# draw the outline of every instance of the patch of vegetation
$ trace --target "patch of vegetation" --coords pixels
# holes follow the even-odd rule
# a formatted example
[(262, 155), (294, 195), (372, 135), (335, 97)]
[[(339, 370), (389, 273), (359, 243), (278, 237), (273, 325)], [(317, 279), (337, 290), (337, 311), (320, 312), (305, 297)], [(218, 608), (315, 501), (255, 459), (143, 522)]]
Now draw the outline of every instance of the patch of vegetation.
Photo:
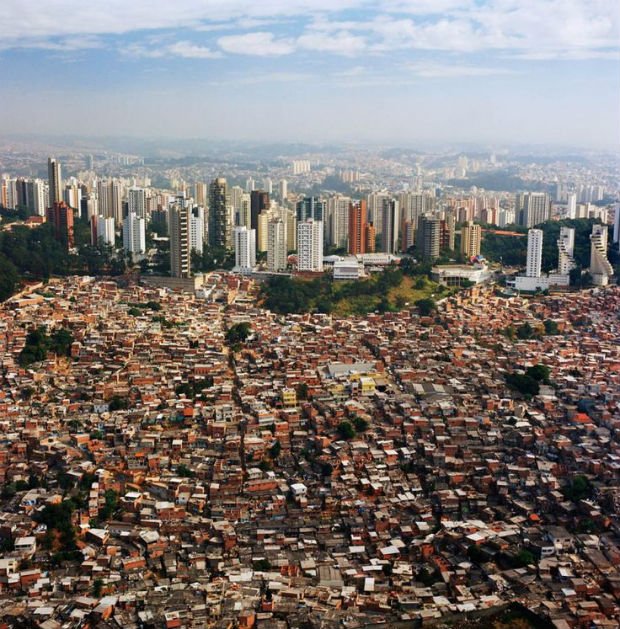
[(249, 322), (241, 322), (231, 326), (226, 332), (225, 339), (229, 346), (237, 346), (240, 344), (245, 342), (251, 333), (251, 326)]
[[(260, 288), (264, 307), (280, 314), (297, 314), (310, 312), (333, 313), (340, 316), (355, 315), (363, 315), (373, 311), (384, 312), (396, 311), (406, 305), (407, 297), (396, 290), (403, 284), (404, 273), (401, 269), (391, 268), (368, 279), (346, 282), (334, 282), (328, 275), (310, 280), (283, 276), (272, 277)], [(409, 282), (406, 289), (411, 288)]]
[(73, 337), (69, 331), (63, 328), (54, 331), (52, 335), (48, 336), (45, 326), (40, 326), (28, 334), (25, 345), (19, 355), (18, 360), (20, 366), (26, 367), (35, 362), (46, 360), (48, 353), (52, 353), (58, 356), (64, 356), (69, 357), (73, 341)]

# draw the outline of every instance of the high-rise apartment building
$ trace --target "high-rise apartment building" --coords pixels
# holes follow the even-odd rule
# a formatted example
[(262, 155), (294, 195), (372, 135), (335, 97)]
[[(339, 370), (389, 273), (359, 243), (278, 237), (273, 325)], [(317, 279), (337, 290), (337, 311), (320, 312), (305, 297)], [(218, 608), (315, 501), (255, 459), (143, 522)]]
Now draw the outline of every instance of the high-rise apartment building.
[(321, 200), (317, 197), (313, 196), (314, 197), (306, 197), (299, 201), (296, 206), (296, 211), (297, 221), (301, 222), (311, 218), (316, 221), (323, 221), (325, 212), (325, 202)]
[(327, 243), (336, 247), (347, 247), (349, 219), (349, 208), (352, 200), (348, 196), (336, 195), (328, 199), (326, 205), (326, 214), (324, 222), (325, 230), (325, 239)]
[(49, 198), (50, 207), (54, 207), (54, 204), (63, 202), (63, 198), (62, 189), (63, 189), (62, 180), (61, 166), (60, 162), (55, 159), (50, 157), (48, 160), (48, 176)]
[(287, 266), (287, 233), (286, 226), (283, 220), (279, 218), (274, 218), (268, 222), (267, 266), (270, 272), (279, 272), (285, 270)]
[(355, 203), (350, 203), (349, 208), (348, 235), (348, 249), (349, 253), (354, 255), (366, 253), (367, 227), (367, 213), (366, 200), (361, 200)]
[(607, 256), (608, 229), (607, 225), (595, 224), (592, 227), (592, 232), (590, 236), (591, 248), (590, 271), (595, 285), (604, 286), (609, 283), (609, 279), (613, 274), (613, 268)]
[(72, 209), (65, 202), (55, 202), (46, 212), (48, 222), (53, 226), (55, 239), (66, 247), (71, 249), (74, 245), (74, 214)]
[(103, 244), (111, 247), (115, 247), (115, 228), (114, 219), (111, 217), (106, 217), (100, 215), (91, 217), (91, 239), (93, 245)]
[(218, 247), (229, 249), (233, 248), (232, 233), (234, 220), (233, 219), (227, 183), (225, 178), (216, 178), (209, 186), (209, 227), (208, 231), (209, 237), (209, 245), (212, 247)]
[(169, 228), (171, 271), (172, 277), (181, 278), (190, 278), (192, 275), (191, 265), (190, 228), (190, 210), (186, 202), (178, 202), (170, 206), (169, 213)]
[(461, 236), (460, 251), (466, 259), (468, 259), (480, 255), (481, 245), (481, 226), (470, 221), (461, 228)]
[(248, 273), (252, 271), (256, 265), (256, 230), (250, 229), (246, 226), (238, 226), (234, 228), (234, 238), (235, 264), (234, 271), (241, 273)]
[(430, 215), (424, 215), (419, 218), (416, 239), (416, 243), (419, 256), (424, 259), (432, 261), (440, 256), (440, 241), (441, 223), (438, 217)]
[(535, 278), (540, 278), (542, 271), (542, 259), (543, 237), (543, 231), (539, 229), (530, 229), (528, 232), (528, 241), (526, 267), (526, 277)]
[(206, 183), (202, 182), (196, 182), (194, 185), (194, 197), (195, 201), (198, 206), (206, 207), (208, 200), (208, 189)]
[(260, 213), (270, 208), (270, 198), (267, 192), (260, 190), (255, 190), (250, 193), (251, 228), (258, 230), (259, 226), (259, 222), (258, 218)]
[(145, 253), (146, 249), (146, 220), (133, 212), (130, 212), (123, 222), (123, 247), (126, 252), (133, 254)]
[(398, 235), (400, 222), (399, 221), (400, 214), (399, 209), (399, 204), (397, 200), (387, 198), (383, 200), (382, 217), (381, 248), (384, 253), (394, 254), (397, 250)]
[(370, 193), (367, 197), (367, 221), (373, 224), (377, 234), (382, 234), (383, 226), (383, 209), (385, 203), (391, 200), (391, 195), (386, 191), (379, 192)]
[(144, 188), (136, 187), (131, 187), (128, 191), (128, 214), (134, 213), (137, 217), (147, 219), (146, 198), (146, 191)]
[(189, 219), (189, 228), (190, 250), (202, 255), (203, 251), (204, 235), (204, 212), (202, 208), (196, 207), (191, 213)]
[(453, 251), (455, 247), (455, 216), (451, 211), (447, 211), (443, 219), (440, 220), (440, 250), (446, 250)]
[(550, 202), (547, 194), (539, 192), (530, 192), (518, 194), (516, 198), (516, 209), (518, 224), (529, 228), (549, 220), (550, 216)]
[(298, 260), (297, 267), (299, 271), (304, 271), (321, 272), (323, 269), (323, 225), (322, 221), (316, 221), (311, 218), (297, 224), (297, 242), (298, 240), (297, 254)]
[(569, 275), (570, 272), (576, 265), (574, 258), (574, 249), (575, 229), (563, 226), (560, 231), (559, 238), (557, 242), (558, 248), (558, 273), (561, 275)]
[(288, 184), (286, 179), (281, 179), (279, 182), (279, 201), (284, 204), (287, 200), (288, 196)]

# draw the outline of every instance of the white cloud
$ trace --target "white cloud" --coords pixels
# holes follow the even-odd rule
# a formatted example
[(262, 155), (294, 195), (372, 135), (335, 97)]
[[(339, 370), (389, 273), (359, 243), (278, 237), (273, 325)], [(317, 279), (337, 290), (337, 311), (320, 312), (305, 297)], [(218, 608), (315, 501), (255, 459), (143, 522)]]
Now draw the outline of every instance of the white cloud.
[(347, 31), (338, 31), (334, 33), (324, 33), (311, 31), (300, 36), (297, 40), (297, 44), (300, 49), (339, 54), (347, 56), (353, 56), (363, 52), (367, 47), (367, 42), (365, 38), (358, 35), (354, 35)]
[(220, 48), (226, 52), (237, 54), (264, 56), (277, 56), (286, 55), (294, 52), (295, 47), (292, 41), (288, 39), (283, 39), (277, 40), (272, 33), (268, 32), (260, 31), (257, 32), (220, 37), (217, 41)]
[(211, 50), (210, 48), (193, 44), (187, 41), (181, 41), (170, 45), (167, 48), (167, 52), (172, 55), (187, 58), (213, 59), (222, 57), (222, 52)]
[[(75, 49), (93, 47), (95, 41), (83, 38), (120, 35), (138, 30), (144, 33), (168, 33), (184, 29), (203, 32), (214, 39), (217, 31), (230, 30), (230, 34), (219, 38), (217, 44), (223, 51), (236, 54), (285, 55), (301, 50), (353, 56), (402, 50), (424, 50), (464, 52), (501, 51), (522, 59), (585, 59), (608, 58), (620, 49), (620, 1), (610, 0), (377, 0), (373, 3), (368, 0), (177, 0), (92, 0), (88, 2), (81, 0), (2, 0), (3, 22), (11, 26), (0, 31), (0, 48), (22, 48)], [(153, 46), (132, 43), (134, 54), (155, 57), (171, 54), (208, 59), (216, 56), (216, 41), (195, 43), (187, 41), (177, 51), (166, 49), (159, 53)], [(343, 9), (358, 9), (355, 19), (342, 20)]]

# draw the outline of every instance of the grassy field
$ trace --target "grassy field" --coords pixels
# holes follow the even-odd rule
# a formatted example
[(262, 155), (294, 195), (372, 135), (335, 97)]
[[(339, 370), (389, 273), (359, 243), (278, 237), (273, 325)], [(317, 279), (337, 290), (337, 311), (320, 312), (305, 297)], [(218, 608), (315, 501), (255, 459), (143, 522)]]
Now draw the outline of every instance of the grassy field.
[[(431, 297), (437, 299), (449, 294), (447, 289), (441, 289), (440, 285), (425, 277), (415, 278), (405, 276), (399, 286), (391, 288), (386, 295), (391, 310), (397, 311), (412, 305), (418, 300)], [(344, 298), (335, 303), (333, 314), (337, 316), (363, 315), (378, 309), (381, 300), (381, 296), (369, 295), (361, 295)]]

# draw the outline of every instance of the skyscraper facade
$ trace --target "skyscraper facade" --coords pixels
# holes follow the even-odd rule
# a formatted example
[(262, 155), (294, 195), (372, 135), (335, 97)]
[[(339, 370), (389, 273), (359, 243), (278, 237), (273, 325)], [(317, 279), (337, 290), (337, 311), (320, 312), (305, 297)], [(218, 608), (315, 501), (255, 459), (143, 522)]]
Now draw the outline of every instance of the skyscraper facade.
[(550, 216), (550, 204), (548, 195), (546, 193), (534, 192), (530, 192), (517, 195), (516, 206), (518, 224), (529, 228), (549, 220)]
[(49, 198), (50, 207), (54, 207), (54, 204), (63, 202), (62, 185), (62, 179), (61, 166), (60, 162), (55, 159), (50, 157), (48, 160), (48, 176)]
[(557, 242), (558, 246), (558, 273), (561, 275), (569, 275), (570, 272), (576, 265), (574, 258), (574, 247), (575, 229), (563, 226), (560, 231), (559, 238)]
[(252, 271), (256, 265), (256, 230), (247, 228), (247, 226), (238, 226), (234, 228), (235, 271), (241, 273), (247, 273)]
[(227, 183), (225, 178), (216, 178), (209, 186), (209, 245), (212, 247), (218, 247), (229, 249), (233, 248), (232, 236), (233, 220)]
[(135, 212), (130, 212), (123, 222), (123, 247), (126, 252), (134, 254), (144, 253), (146, 249), (146, 238), (145, 219), (138, 216)]
[(603, 286), (609, 284), (609, 279), (613, 274), (613, 268), (607, 256), (608, 229), (607, 225), (595, 224), (592, 227), (592, 232), (590, 236), (591, 248), (590, 271), (593, 281), (595, 285)]
[(305, 221), (297, 223), (297, 237), (298, 243), (297, 252), (298, 262), (297, 267), (299, 271), (321, 272), (323, 269), (323, 225), (322, 221), (316, 221), (310, 218)]
[(325, 212), (325, 202), (319, 199), (319, 197), (311, 196), (313, 197), (306, 197), (299, 201), (296, 206), (296, 213), (298, 222), (304, 221), (310, 218), (316, 221), (323, 221)]
[(433, 260), (439, 257), (440, 253), (440, 237), (441, 225), (439, 217), (428, 215), (419, 217), (417, 233), (417, 240), (416, 244), (420, 257), (426, 260)]
[(250, 193), (251, 215), (251, 228), (258, 230), (258, 217), (262, 211), (270, 209), (270, 202), (269, 193), (259, 190), (255, 190)]
[(189, 231), (190, 211), (186, 203), (175, 203), (170, 207), (169, 214), (170, 259), (171, 263), (171, 273), (172, 277), (181, 278), (188, 278), (192, 276), (191, 269), (191, 252)]
[(286, 226), (283, 220), (278, 217), (269, 221), (268, 226), (267, 264), (269, 272), (279, 272), (285, 270), (287, 266), (287, 233)]
[(57, 202), (47, 209), (47, 220), (53, 226), (55, 239), (66, 247), (71, 249), (74, 245), (74, 217), (73, 210), (65, 202)]
[(537, 278), (541, 278), (542, 267), (543, 230), (538, 229), (530, 229), (528, 232), (528, 241), (526, 267), (526, 277)]
[(470, 221), (461, 228), (461, 234), (460, 253), (467, 259), (480, 255), (481, 243), (481, 226)]
[(383, 252), (391, 254), (395, 253), (397, 249), (399, 226), (399, 205), (397, 200), (387, 198), (383, 200), (382, 217), (381, 248)]
[(367, 209), (365, 200), (361, 200), (355, 203), (350, 203), (349, 208), (348, 235), (348, 247), (349, 253), (354, 255), (366, 253), (367, 225)]

